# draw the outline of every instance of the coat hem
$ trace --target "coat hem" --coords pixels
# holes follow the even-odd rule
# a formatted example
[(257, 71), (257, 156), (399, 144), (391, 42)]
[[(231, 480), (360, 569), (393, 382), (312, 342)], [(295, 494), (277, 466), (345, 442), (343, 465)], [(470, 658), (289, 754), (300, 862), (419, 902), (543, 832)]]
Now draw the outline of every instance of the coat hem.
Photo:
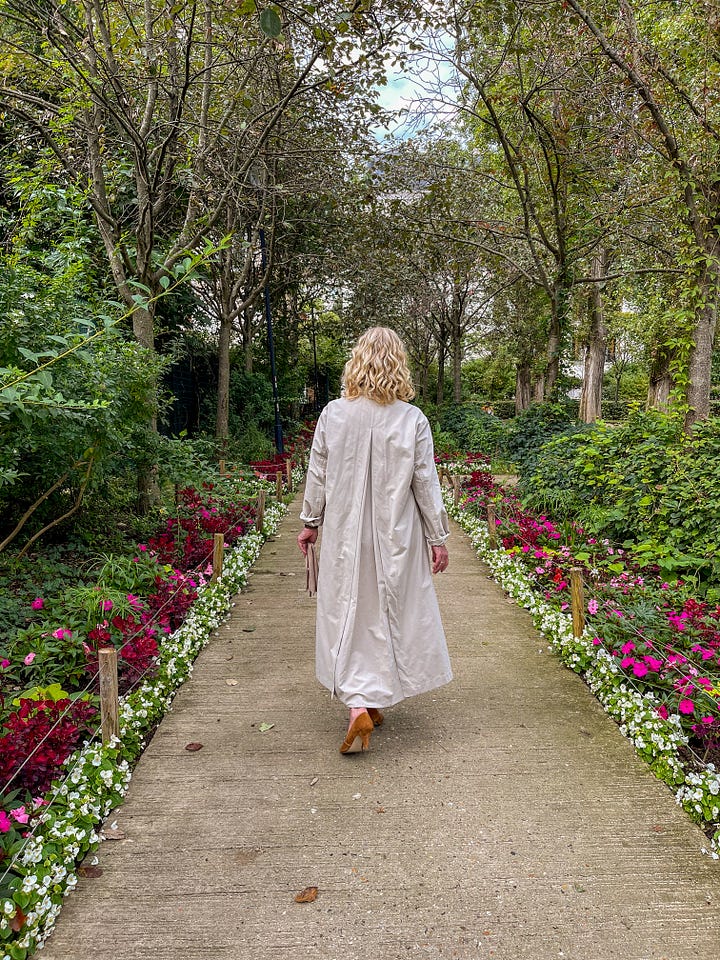
[[(357, 706), (375, 707), (381, 709), (386, 709), (396, 705), (404, 700), (432, 691), (447, 684), (453, 680), (453, 675), (451, 671), (439, 677), (434, 678), (426, 683), (416, 687), (411, 690), (406, 690), (391, 697), (379, 697), (371, 701), (357, 694), (350, 695), (346, 701), (333, 687), (333, 683), (328, 683), (318, 677), (318, 681), (331, 692), (331, 697), (335, 697), (346, 706), (350, 708)], [(347, 701), (356, 699), (363, 702), (354, 704)]]

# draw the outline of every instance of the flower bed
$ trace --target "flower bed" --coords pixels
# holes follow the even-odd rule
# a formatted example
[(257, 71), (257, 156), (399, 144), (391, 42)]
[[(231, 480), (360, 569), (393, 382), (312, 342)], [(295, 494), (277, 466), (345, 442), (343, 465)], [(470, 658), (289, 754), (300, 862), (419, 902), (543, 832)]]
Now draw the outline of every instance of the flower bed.
[[(560, 528), (545, 516), (536, 516), (524, 509), (514, 494), (497, 486), (486, 471), (474, 471), (464, 485), (464, 496), (455, 508), (451, 494), (445, 493), (449, 511), (469, 533), (478, 551), (506, 591), (531, 612), (535, 623), (567, 666), (580, 674), (656, 774), (675, 790), (677, 801), (707, 830), (712, 854), (716, 859), (720, 848), (720, 781), (715, 762), (720, 722), (719, 612), (689, 595), (688, 584), (661, 582), (646, 562), (641, 569), (635, 558), (605, 542), (597, 543), (573, 523)], [(570, 605), (569, 568), (582, 567), (590, 596), (586, 629), (580, 638), (574, 637), (568, 612)], [(498, 549), (490, 549), (486, 507), (492, 502), (497, 510)], [(465, 475), (474, 468), (465, 464)]]
[(278, 503), (266, 511), (263, 532), (250, 531), (227, 553), (222, 577), (213, 583), (198, 583), (196, 600), (181, 626), (161, 639), (153, 673), (121, 699), (120, 740), (105, 746), (91, 740), (66, 760), (61, 779), (56, 780), (45, 798), (17, 808), (14, 822), (5, 814), (9, 826), (4, 835), (6, 859), (0, 866), (4, 872), (0, 880), (0, 941), (4, 946), (3, 960), (23, 960), (44, 943), (60, 910), (64, 896), (76, 885), (75, 863), (99, 843), (98, 825), (121, 802), (130, 781), (132, 765), (144, 747), (146, 737), (170, 706), (175, 691), (190, 675), (195, 658), (227, 613), (233, 594), (242, 588), (265, 538), (275, 530), (287, 507)]

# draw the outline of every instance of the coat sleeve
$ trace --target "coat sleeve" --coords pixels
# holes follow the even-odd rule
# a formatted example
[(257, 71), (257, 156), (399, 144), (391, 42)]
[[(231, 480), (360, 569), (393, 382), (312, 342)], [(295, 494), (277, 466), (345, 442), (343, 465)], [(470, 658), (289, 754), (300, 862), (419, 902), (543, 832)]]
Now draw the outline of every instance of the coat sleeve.
[(419, 420), (416, 427), (414, 470), (412, 484), (412, 489), (422, 517), (424, 530), (427, 542), (432, 546), (443, 545), (450, 535), (448, 518), (442, 498), (441, 490), (434, 459), (434, 451), (431, 430), (426, 417), (422, 416)]
[(307, 524), (313, 526), (321, 526), (324, 518), (326, 491), (325, 493), (327, 457), (326, 432), (326, 414), (324, 409), (318, 420), (315, 431), (311, 448), (302, 511), (299, 518)]

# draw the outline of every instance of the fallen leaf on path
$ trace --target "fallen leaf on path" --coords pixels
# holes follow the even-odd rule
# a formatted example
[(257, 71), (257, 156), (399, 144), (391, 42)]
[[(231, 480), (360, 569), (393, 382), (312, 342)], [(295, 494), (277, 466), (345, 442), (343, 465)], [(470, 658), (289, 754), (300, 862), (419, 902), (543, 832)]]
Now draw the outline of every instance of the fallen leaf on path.
[(196, 742), (192, 742), (185, 745), (185, 750), (191, 752), (197, 752), (203, 748), (203, 744)]
[(311, 780), (309, 785), (312, 787), (318, 783), (319, 778), (316, 776)]
[(318, 894), (318, 888), (314, 886), (310, 886), (301, 891), (295, 898), (295, 902), (300, 903), (310, 903), (316, 901)]
[(259, 724), (258, 728), (261, 733), (266, 732), (274, 728), (275, 724), (263, 722)]
[(234, 655), (230, 655), (230, 656), (225, 658), (226, 661), (231, 661), (234, 657)]
[(379, 814), (381, 814), (385, 813), (385, 809), (382, 807), (378, 807), (375, 812)]
[(102, 876), (103, 872), (101, 868), (94, 866), (82, 866), (78, 869), (78, 873), (81, 877), (94, 879)]
[(257, 627), (252, 626), (250, 627), (242, 628), (242, 631), (245, 632), (250, 633), (255, 631)]
[(239, 681), (236, 679), (226, 679), (225, 683), (229, 686), (233, 686), (238, 685)]
[(126, 835), (123, 831), (116, 827), (109, 827), (101, 833), (101, 837), (105, 840), (117, 841), (126, 839)]

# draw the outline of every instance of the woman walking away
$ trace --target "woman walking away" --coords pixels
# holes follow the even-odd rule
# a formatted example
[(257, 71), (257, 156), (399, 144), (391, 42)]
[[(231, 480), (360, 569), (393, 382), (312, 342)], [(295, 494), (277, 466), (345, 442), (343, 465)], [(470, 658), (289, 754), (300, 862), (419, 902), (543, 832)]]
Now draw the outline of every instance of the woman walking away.
[(430, 425), (422, 412), (408, 402), (414, 394), (404, 348), (397, 334), (388, 328), (371, 327), (359, 339), (344, 370), (344, 396), (326, 405), (319, 418), (312, 445), (302, 515), (305, 527), (297, 538), (302, 553), (317, 539), (319, 526), (324, 526), (317, 594), (316, 669), (318, 679), (351, 710), (347, 735), (340, 749), (343, 754), (367, 749), (373, 727), (382, 724), (382, 709), (450, 682), (452, 674), (431, 573), (443, 572), (448, 566), (448, 522), (435, 466)]

